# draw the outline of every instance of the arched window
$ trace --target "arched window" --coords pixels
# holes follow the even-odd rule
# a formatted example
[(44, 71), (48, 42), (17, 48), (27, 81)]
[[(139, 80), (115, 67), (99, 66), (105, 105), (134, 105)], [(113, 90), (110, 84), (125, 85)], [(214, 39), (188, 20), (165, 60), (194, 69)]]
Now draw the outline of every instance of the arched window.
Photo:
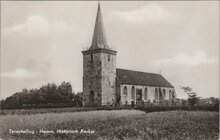
[(123, 93), (124, 96), (127, 96), (127, 86), (124, 86)]
[(167, 90), (163, 89), (163, 96), (165, 99), (166, 95), (166, 91)]
[(148, 88), (146, 86), (145, 91), (145, 97), (144, 95), (146, 101), (148, 98)]
[(94, 103), (94, 92), (95, 91), (91, 90), (89, 96), (90, 103)]
[(172, 100), (172, 94), (170, 89), (169, 92), (169, 100)]
[(160, 100), (163, 99), (163, 94), (161, 88), (159, 88), (159, 95), (158, 99)]
[(135, 88), (136, 87), (132, 86), (131, 91), (131, 97), (134, 101), (135, 99)]
[(159, 97), (158, 94), (158, 90), (159, 89), (155, 88), (155, 99), (159, 100), (158, 99)]

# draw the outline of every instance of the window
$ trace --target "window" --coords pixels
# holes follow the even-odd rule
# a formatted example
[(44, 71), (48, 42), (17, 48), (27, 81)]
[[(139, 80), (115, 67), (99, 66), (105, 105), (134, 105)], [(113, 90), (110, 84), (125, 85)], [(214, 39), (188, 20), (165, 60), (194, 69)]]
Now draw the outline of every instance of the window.
[(145, 97), (144, 95), (146, 101), (148, 98), (148, 90), (146, 86), (145, 91)]
[(108, 61), (110, 61), (110, 55), (108, 55)]
[(169, 92), (169, 99), (172, 100), (172, 94), (170, 89)]
[(172, 94), (172, 99), (175, 99), (175, 91), (173, 89)]
[(134, 101), (135, 99), (135, 88), (136, 87), (132, 86), (131, 93), (131, 97)]
[(159, 88), (159, 100), (163, 99), (163, 94), (161, 88)]
[(158, 90), (159, 89), (155, 88), (155, 99), (158, 99), (159, 98), (158, 94)]
[(166, 97), (166, 93), (165, 89), (163, 89), (163, 93), (164, 99)]
[(91, 62), (93, 62), (93, 54), (91, 54)]
[(127, 88), (128, 87), (124, 86), (123, 93), (124, 96), (127, 96)]

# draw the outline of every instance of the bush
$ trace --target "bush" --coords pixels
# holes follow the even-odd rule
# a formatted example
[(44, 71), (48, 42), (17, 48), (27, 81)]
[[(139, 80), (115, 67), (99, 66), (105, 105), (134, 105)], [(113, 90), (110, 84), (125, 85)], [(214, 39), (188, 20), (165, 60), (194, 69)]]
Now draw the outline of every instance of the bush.
[(178, 110), (193, 111), (197, 111), (201, 110), (206, 111), (219, 111), (219, 106), (217, 105), (213, 105), (215, 106), (157, 106), (141, 107), (137, 107), (135, 108), (146, 112), (152, 112), (167, 111)]

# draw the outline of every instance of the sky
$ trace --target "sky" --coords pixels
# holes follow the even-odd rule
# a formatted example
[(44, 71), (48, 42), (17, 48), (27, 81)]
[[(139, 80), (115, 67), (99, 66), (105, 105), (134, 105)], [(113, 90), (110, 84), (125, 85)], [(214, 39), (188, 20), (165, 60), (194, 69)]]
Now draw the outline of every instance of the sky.
[[(178, 98), (187, 98), (180, 86), (190, 86), (201, 98), (210, 97), (219, 97), (219, 1), (119, 1), (103, 1), (101, 4), (102, 16), (108, 44), (112, 48), (118, 50), (116, 64), (118, 68), (148, 72), (153, 73), (161, 73), (175, 88)], [(71, 82), (74, 92), (82, 91), (83, 62), (82, 51), (91, 46), (92, 39), (98, 2), (94, 1), (86, 2), (88, 1), (23, 1), (1, 1), (1, 91), (0, 98), (3, 99), (25, 88), (29, 89), (38, 88), (42, 85), (49, 83), (53, 83), (60, 84), (62, 81)]]

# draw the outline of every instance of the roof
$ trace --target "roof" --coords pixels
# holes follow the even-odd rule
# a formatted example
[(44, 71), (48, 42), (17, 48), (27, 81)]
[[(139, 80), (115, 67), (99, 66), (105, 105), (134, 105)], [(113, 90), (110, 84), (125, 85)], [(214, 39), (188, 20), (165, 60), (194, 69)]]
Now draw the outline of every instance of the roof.
[(117, 78), (121, 84), (125, 84), (138, 85), (150, 86), (165, 87), (173, 88), (173, 86), (160, 74), (150, 73), (135, 71), (130, 70), (122, 69), (117, 68), (116, 70), (116, 74)]
[(99, 2), (98, 7), (96, 18), (94, 31), (93, 35), (92, 44), (90, 48), (89, 49), (89, 50), (98, 49), (109, 49), (109, 45), (108, 47), (106, 37), (103, 24), (102, 16), (101, 11), (100, 4)]

